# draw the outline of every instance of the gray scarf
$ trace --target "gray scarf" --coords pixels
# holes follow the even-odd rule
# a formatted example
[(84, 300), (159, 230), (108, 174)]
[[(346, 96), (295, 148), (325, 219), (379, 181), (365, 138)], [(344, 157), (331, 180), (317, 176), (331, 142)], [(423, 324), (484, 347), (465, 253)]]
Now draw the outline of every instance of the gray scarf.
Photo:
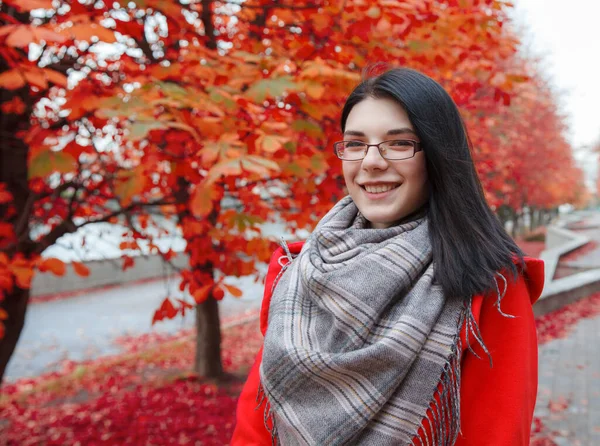
[[(460, 427), (460, 331), (465, 305), (457, 300), (446, 299), (439, 284), (434, 283), (435, 270), (426, 214), (417, 215), (386, 229), (371, 229), (348, 195), (338, 202), (319, 223), (276, 286), (272, 295), (260, 374), (259, 397), (268, 399), (265, 417), (271, 417), (274, 425), (272, 435), (282, 445), (410, 445), (426, 418), (431, 429), (427, 444), (450, 445), (454, 443)], [(433, 410), (429, 416), (427, 411), (433, 403)]]

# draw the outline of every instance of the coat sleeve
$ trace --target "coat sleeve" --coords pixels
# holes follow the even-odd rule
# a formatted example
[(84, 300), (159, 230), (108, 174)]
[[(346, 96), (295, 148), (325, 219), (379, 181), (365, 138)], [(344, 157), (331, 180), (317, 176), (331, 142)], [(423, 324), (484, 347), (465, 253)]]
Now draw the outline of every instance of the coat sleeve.
[[(264, 413), (266, 400), (258, 407), (257, 395), (260, 383), (259, 370), (262, 359), (262, 346), (251, 368), (245, 384), (238, 400), (236, 412), (236, 424), (230, 444), (232, 446), (247, 446), (272, 445), (271, 435), (265, 424)], [(282, 248), (278, 248), (272, 255), (266, 277), (260, 316), (260, 329), (263, 336), (267, 333), (268, 314), (271, 296), (271, 290), (282, 267), (278, 260), (284, 254)], [(299, 252), (302, 246), (302, 242), (298, 242), (288, 245), (294, 255)], [(268, 424), (270, 430), (272, 425)]]
[(470, 446), (484, 444), (491, 446), (528, 446), (536, 398), (538, 377), (537, 338), (530, 292), (523, 276), (519, 275), (518, 281), (510, 283), (501, 304), (502, 311), (516, 317), (510, 318), (501, 315), (496, 306), (496, 300), (489, 297), (483, 300), (479, 320), (482, 338), (492, 357), (493, 363), (491, 367), (487, 356), (480, 347), (472, 344), (473, 348), (482, 359), (478, 359), (470, 352), (466, 352), (462, 360), (461, 375), (461, 432), (456, 443), (457, 446)]
[(258, 408), (257, 395), (259, 384), (259, 368), (262, 357), (262, 346), (251, 369), (238, 401), (236, 413), (236, 426), (229, 446), (246, 446), (271, 445), (271, 436), (264, 423), (264, 407), (267, 402), (263, 402)]

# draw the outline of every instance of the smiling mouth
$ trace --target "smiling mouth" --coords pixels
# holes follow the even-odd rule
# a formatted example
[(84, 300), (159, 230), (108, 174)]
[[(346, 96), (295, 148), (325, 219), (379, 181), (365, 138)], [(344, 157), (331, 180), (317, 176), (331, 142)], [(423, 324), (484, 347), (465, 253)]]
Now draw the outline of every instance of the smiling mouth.
[(397, 188), (402, 184), (399, 183), (395, 184), (373, 185), (361, 185), (360, 187), (364, 190), (365, 190), (369, 193), (383, 193)]

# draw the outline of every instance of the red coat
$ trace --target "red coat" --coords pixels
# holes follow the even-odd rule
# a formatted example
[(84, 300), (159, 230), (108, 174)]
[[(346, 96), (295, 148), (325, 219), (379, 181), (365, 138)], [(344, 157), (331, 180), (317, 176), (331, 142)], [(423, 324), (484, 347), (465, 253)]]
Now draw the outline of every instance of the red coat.
[[(491, 368), (487, 357), (475, 341), (471, 345), (482, 359), (476, 358), (472, 353), (463, 351), (461, 370), (461, 430), (456, 445), (517, 446), (529, 445), (530, 432), (537, 391), (538, 374), (537, 339), (532, 306), (541, 294), (544, 282), (544, 264), (541, 260), (526, 257), (527, 273), (521, 275), (516, 283), (510, 282), (501, 304), (502, 312), (517, 316), (513, 319), (502, 316), (494, 305), (495, 299), (485, 299), (480, 295), (473, 297), (472, 310), (481, 331), (482, 337), (492, 356), (493, 364)], [(271, 437), (264, 425), (264, 405), (255, 410), (259, 378), (258, 370), (262, 356), (261, 348), (252, 367), (239, 399), (237, 409), (237, 422), (230, 446), (271, 445)], [(260, 315), (260, 327), (263, 337), (266, 332), (272, 284), (282, 267), (277, 261), (284, 253), (282, 248), (278, 248), (272, 256), (266, 278), (264, 295)], [(288, 245), (293, 254), (299, 253), (303, 242), (298, 242)], [(465, 344), (465, 328), (461, 333)]]

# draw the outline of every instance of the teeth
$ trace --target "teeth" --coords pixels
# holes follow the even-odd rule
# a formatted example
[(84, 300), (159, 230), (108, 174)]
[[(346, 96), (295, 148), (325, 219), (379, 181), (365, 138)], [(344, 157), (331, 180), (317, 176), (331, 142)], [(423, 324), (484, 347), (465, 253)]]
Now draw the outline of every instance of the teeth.
[(381, 193), (386, 192), (399, 186), (398, 185), (398, 184), (394, 185), (379, 185), (375, 186), (369, 185), (365, 185), (364, 188), (370, 193)]

